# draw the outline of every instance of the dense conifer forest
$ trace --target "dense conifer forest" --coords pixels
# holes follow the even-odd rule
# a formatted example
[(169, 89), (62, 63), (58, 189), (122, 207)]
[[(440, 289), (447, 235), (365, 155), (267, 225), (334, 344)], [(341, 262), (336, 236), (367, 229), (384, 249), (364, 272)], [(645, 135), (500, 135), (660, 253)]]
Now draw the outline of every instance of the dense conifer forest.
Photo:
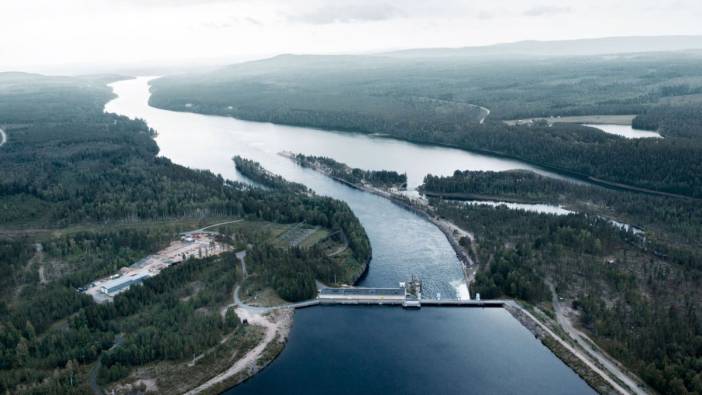
[[(420, 57), (384, 55), (370, 56), (281, 56), (266, 60), (239, 64), (203, 74), (166, 77), (153, 82), (152, 105), (173, 110), (232, 116), (249, 120), (368, 133), (380, 133), (421, 143), (440, 144), (511, 157), (580, 177), (591, 177), (663, 192), (702, 197), (702, 146), (695, 131), (700, 105), (699, 54), (681, 52), (670, 58), (654, 54), (640, 54), (622, 57), (550, 58), (546, 60), (522, 56), (514, 59), (460, 57)], [(593, 114), (637, 114), (634, 126), (659, 129), (665, 138), (629, 140), (579, 125), (535, 123), (528, 125), (508, 126), (503, 120), (533, 117)]]
[[(136, 367), (163, 361), (188, 359), (228, 339), (225, 346), (232, 352), (250, 347), (255, 333), (238, 325), (238, 319), (230, 313), (220, 316), (222, 306), (230, 303), (234, 284), (239, 279), (233, 254), (177, 265), (116, 297), (114, 303), (96, 305), (91, 298), (76, 289), (165, 247), (182, 232), (224, 217), (283, 223), (305, 223), (346, 234), (353, 260), (339, 262), (314, 249), (275, 250), (277, 255), (258, 258), (251, 268), (279, 281), (273, 284), (285, 298), (309, 297), (309, 278), (299, 278), (298, 273), (320, 274), (346, 276), (370, 260), (370, 247), (364, 230), (347, 205), (339, 201), (293, 192), (289, 189), (262, 189), (228, 181), (207, 171), (194, 171), (157, 156), (156, 133), (142, 121), (103, 112), (103, 106), (113, 96), (106, 83), (119, 77), (111, 76), (68, 78), (3, 72), (0, 76), (0, 127), (8, 134), (8, 141), (0, 149), (0, 372), (0, 391), (12, 393), (89, 393), (89, 373), (99, 359), (103, 361), (97, 381), (104, 384), (124, 377)], [(288, 265), (278, 266), (271, 264), (280, 254), (291, 257)]]

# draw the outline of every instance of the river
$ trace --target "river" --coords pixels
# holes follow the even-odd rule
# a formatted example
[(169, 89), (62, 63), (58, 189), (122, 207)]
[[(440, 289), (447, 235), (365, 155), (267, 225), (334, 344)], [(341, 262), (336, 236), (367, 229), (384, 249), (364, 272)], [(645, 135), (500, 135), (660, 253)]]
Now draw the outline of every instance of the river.
[[(434, 225), (382, 198), (344, 186), (278, 155), (280, 151), (329, 156), (348, 165), (365, 169), (384, 169), (407, 173), (409, 188), (418, 186), (426, 174), (449, 175), (455, 170), (493, 170), (528, 169), (553, 176), (523, 163), (448, 148), (419, 145), (387, 138), (243, 121), (232, 118), (162, 110), (148, 107), (149, 90), (147, 77), (111, 84), (118, 97), (106, 105), (106, 111), (143, 119), (158, 132), (157, 140), (161, 154), (179, 164), (199, 169), (207, 169), (233, 180), (242, 180), (233, 165), (232, 156), (239, 155), (258, 161), (266, 168), (292, 181), (300, 182), (318, 192), (347, 202), (366, 229), (373, 249), (373, 257), (367, 274), (360, 286), (393, 287), (413, 274), (421, 277), (427, 297), (467, 297), (467, 289), (459, 262), (445, 237)], [(570, 393), (587, 393), (589, 388), (503, 310), (423, 309), (420, 313), (380, 309), (314, 308), (299, 312), (296, 317), (289, 344), (273, 365), (242, 387), (261, 394), (273, 389), (264, 375), (282, 374), (294, 367), (301, 369), (309, 363), (305, 352), (294, 352), (300, 349), (322, 353), (329, 360), (343, 361), (344, 370), (326, 371), (325, 381), (342, 383), (343, 377), (370, 369), (362, 358), (352, 359), (345, 347), (373, 351), (384, 377), (393, 382), (405, 379), (403, 371), (395, 371), (379, 351), (392, 348), (396, 358), (403, 349), (409, 352), (404, 367), (408, 374), (439, 361), (456, 380), (481, 381), (480, 392), (522, 392), (526, 383), (542, 390), (533, 393), (560, 393), (567, 382)], [(330, 341), (343, 335), (341, 329), (359, 334), (351, 345)], [(423, 381), (430, 381), (410, 392), (417, 393), (427, 385), (440, 385), (444, 375), (433, 376), (421, 375)], [(309, 384), (298, 391), (308, 393), (329, 393), (329, 388)], [(488, 379), (487, 373), (525, 378), (516, 381)], [(511, 362), (503, 368), (485, 354), (500, 356)], [(503, 327), (504, 332), (496, 334), (495, 341), (483, 344), (496, 327)], [(385, 386), (375, 387), (368, 382), (368, 393), (379, 393)], [(396, 332), (409, 331), (416, 334), (411, 341)], [(532, 362), (537, 357), (551, 362), (533, 367)], [(426, 347), (430, 339), (442, 345), (438, 348)], [(410, 350), (423, 343), (421, 356)], [(364, 325), (363, 317), (372, 317), (373, 325)], [(446, 349), (462, 357), (444, 357)], [(255, 388), (253, 383), (261, 383), (260, 391)], [(340, 320), (347, 323), (339, 328)]]

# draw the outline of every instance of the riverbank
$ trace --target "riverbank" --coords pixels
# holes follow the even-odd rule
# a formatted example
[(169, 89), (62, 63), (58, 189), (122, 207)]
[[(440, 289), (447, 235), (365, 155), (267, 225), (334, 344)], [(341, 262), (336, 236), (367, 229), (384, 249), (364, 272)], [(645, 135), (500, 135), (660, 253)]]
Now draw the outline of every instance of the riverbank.
[[(413, 169), (415, 175), (422, 175), (429, 171), (440, 174), (447, 173), (445, 166), (467, 168), (489, 168), (496, 171), (515, 167), (517, 163), (495, 160), (469, 156), (462, 151), (424, 148), (391, 140), (382, 141), (341, 134), (322, 135), (316, 131), (296, 130), (292, 131), (269, 124), (258, 125), (229, 120), (148, 109), (134, 110), (127, 105), (131, 90), (124, 91), (125, 99), (119, 99), (110, 107), (118, 113), (143, 118), (159, 130), (159, 144), (164, 155), (179, 163), (197, 168), (206, 168), (233, 180), (240, 179), (230, 164), (233, 151), (259, 160), (284, 177), (307, 185), (320, 193), (344, 199), (364, 221), (364, 227), (370, 228), (374, 244), (374, 266), (363, 285), (380, 287), (402, 281), (407, 272), (418, 272), (433, 280), (426, 285), (446, 295), (453, 295), (453, 290), (444, 292), (443, 283), (463, 280), (454, 261), (456, 254), (446, 247), (445, 236), (438, 234), (433, 226), (390, 202), (339, 185), (313, 172), (303, 171), (288, 161), (272, 157), (271, 153), (286, 150), (316, 154), (342, 155), (351, 145), (365, 156), (351, 162), (366, 168), (382, 167), (370, 159), (394, 160), (392, 169)], [(536, 343), (531, 336), (506, 336), (494, 343), (488, 341), (504, 323), (516, 327), (516, 335), (527, 333), (509, 316), (505, 322), (485, 311), (474, 327), (465, 328), (461, 312), (449, 321), (456, 321), (456, 330), (472, 333), (470, 337), (459, 337), (468, 344), (477, 344), (496, 351), (495, 355), (528, 349)], [(287, 347), (280, 360), (247, 382), (279, 382), (281, 387), (300, 382), (300, 376), (289, 374), (282, 378), (271, 372), (291, 372), (290, 367), (306, 366), (312, 352), (320, 352), (320, 366), (329, 366), (336, 349), (329, 344), (316, 342), (313, 350), (305, 346), (302, 354), (290, 354), (300, 343), (296, 338)], [(347, 335), (338, 329), (347, 329), (354, 334), (369, 327), (356, 316), (346, 318), (350, 309), (344, 306), (341, 323), (333, 338), (341, 336), (344, 343), (349, 343)], [(534, 384), (560, 379), (573, 373), (569, 368), (540, 372)], [(487, 355), (474, 367), (484, 369), (489, 377), (494, 377), (490, 372), (503, 366), (504, 358), (491, 359)], [(519, 354), (508, 367), (514, 374), (526, 373), (522, 361), (533, 360), (534, 353)], [(372, 347), (381, 350), (385, 340), (374, 330), (368, 337), (378, 343), (365, 341), (353, 343), (354, 348)], [(295, 316), (295, 324), (301, 332), (311, 333), (320, 326), (318, 319), (307, 323), (298, 319), (301, 314)], [(465, 373), (471, 357), (447, 364), (458, 372), (455, 378)], [(435, 389), (448, 381), (433, 375), (421, 381)], [(392, 359), (376, 363), (384, 375), (397, 373), (389, 363)], [(444, 353), (435, 346), (423, 353), (432, 358), (443, 358)], [(355, 372), (369, 372), (360, 365), (350, 364), (351, 368), (340, 376), (347, 377)], [(432, 308), (421, 314), (408, 314), (396, 309), (402, 317), (431, 317)], [(403, 345), (416, 343), (430, 332), (424, 329)], [(537, 343), (534, 351), (545, 353), (544, 360), (556, 359)], [(139, 96), (130, 100), (141, 103), (148, 95), (148, 89), (142, 89)], [(484, 386), (484, 392), (495, 392), (501, 382)], [(476, 340), (474, 333), (485, 332), (486, 328), (490, 335), (484, 339)], [(195, 130), (208, 133), (197, 140), (191, 140)], [(394, 340), (408, 328), (389, 332)], [(339, 387), (339, 377), (330, 374), (331, 382)], [(326, 150), (339, 147), (338, 151), (317, 151), (320, 145)], [(432, 319), (427, 328), (436, 327)], [(317, 312), (323, 308), (315, 308), (307, 311)], [(447, 366), (442, 366), (439, 372), (444, 372)], [(121, 87), (115, 89), (122, 96)], [(556, 367), (564, 367), (559, 360)], [(376, 310), (364, 308), (363, 312)], [(384, 321), (382, 327), (387, 327), (388, 323)]]
[[(571, 345), (571, 340), (565, 332), (562, 337), (555, 333), (544, 320), (540, 320), (516, 302), (513, 301), (504, 306), (506, 310), (536, 337), (560, 359), (580, 376), (591, 386), (600, 393), (609, 394), (627, 394), (632, 393), (641, 394), (646, 392), (637, 387), (632, 389), (623, 383), (622, 372), (608, 368), (600, 362), (602, 355), (593, 355), (580, 347), (577, 343)], [(461, 240), (466, 237), (470, 242), (470, 247), (474, 245), (474, 235), (451, 222), (434, 214), (431, 206), (421, 198), (412, 199), (400, 193), (386, 190), (362, 183), (353, 183), (332, 175), (320, 166), (308, 166), (308, 167), (352, 188), (373, 194), (385, 198), (402, 207), (428, 220), (443, 232), (462, 264), (466, 282), (468, 288), (477, 271), (477, 266), (466, 249), (462, 245)], [(296, 157), (293, 153), (281, 152), (280, 155), (298, 162)]]
[(633, 389), (625, 385), (617, 376), (617, 372), (609, 371), (597, 361), (592, 359), (587, 352), (568, 342), (558, 335), (545, 323), (515, 301), (511, 301), (505, 305), (505, 309), (560, 359), (573, 370), (594, 389), (602, 394), (647, 394), (639, 387)]
[(171, 108), (167, 106), (160, 106), (149, 99), (149, 105), (155, 108), (169, 111), (198, 114), (232, 118), (252, 122), (267, 122), (271, 124), (297, 128), (303, 128), (331, 132), (355, 133), (406, 142), (422, 146), (450, 148), (466, 152), (474, 153), (496, 158), (517, 161), (537, 169), (552, 177), (567, 179), (573, 182), (586, 183), (609, 189), (628, 191), (652, 195), (664, 196), (683, 199), (701, 200), (700, 198), (688, 195), (657, 190), (629, 184), (611, 181), (578, 171), (539, 161), (525, 158), (519, 155), (478, 147), (469, 147), (455, 143), (435, 141), (422, 138), (411, 138), (384, 133), (370, 132), (362, 128), (354, 127), (326, 127), (309, 125), (295, 122), (286, 122), (279, 120), (273, 122), (244, 117), (234, 117), (230, 114), (213, 111), (206, 111), (202, 110), (196, 112), (180, 108)]
[(237, 385), (251, 377), (271, 363), (278, 355), (283, 350), (292, 326), (293, 309), (278, 309), (264, 314), (252, 311), (244, 307), (240, 307), (235, 310), (238, 317), (249, 325), (260, 326), (264, 331), (263, 338), (260, 343), (240, 358), (227, 369), (195, 388), (187, 392), (186, 395), (191, 395), (203, 393), (208, 394), (215, 394)]
[[(436, 216), (431, 212), (431, 208), (427, 203), (417, 199), (413, 200), (399, 193), (389, 191), (366, 184), (353, 183), (338, 177), (333, 176), (318, 166), (311, 166), (310, 168), (338, 182), (358, 190), (376, 195), (389, 200), (393, 203), (425, 219), (437, 227), (444, 235), (448, 241), (462, 265), (461, 264), (467, 289), (469, 294), (470, 285), (474, 278), (477, 268), (469, 253), (461, 246), (461, 238), (466, 237), (473, 243), (474, 237), (471, 233), (464, 230), (452, 223)], [(279, 155), (292, 160), (298, 164), (297, 158), (294, 153), (286, 152), (280, 152)]]

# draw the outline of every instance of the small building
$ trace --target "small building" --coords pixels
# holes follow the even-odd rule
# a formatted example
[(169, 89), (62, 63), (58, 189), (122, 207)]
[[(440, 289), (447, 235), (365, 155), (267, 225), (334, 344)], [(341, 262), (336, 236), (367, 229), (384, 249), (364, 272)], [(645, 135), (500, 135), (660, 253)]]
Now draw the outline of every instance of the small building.
[(151, 277), (148, 273), (140, 273), (128, 276), (124, 276), (114, 279), (108, 281), (104, 283), (101, 287), (101, 292), (109, 296), (113, 296), (119, 293), (128, 289), (132, 285), (138, 284), (142, 283), (145, 279)]

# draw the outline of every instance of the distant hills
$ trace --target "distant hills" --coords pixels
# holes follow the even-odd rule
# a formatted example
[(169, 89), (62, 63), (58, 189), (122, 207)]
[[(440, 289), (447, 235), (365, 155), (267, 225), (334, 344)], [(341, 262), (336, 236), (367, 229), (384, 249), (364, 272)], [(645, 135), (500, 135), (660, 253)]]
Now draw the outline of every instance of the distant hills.
[(613, 37), (586, 39), (551, 41), (523, 41), (482, 46), (454, 48), (432, 48), (403, 50), (383, 53), (382, 55), (401, 57), (446, 57), (463, 56), (467, 57), (476, 56), (509, 56), (513, 55), (526, 56), (578, 56), (654, 52), (682, 51), (687, 50), (702, 50), (702, 35), (679, 35), (677, 36), (647, 36)]

